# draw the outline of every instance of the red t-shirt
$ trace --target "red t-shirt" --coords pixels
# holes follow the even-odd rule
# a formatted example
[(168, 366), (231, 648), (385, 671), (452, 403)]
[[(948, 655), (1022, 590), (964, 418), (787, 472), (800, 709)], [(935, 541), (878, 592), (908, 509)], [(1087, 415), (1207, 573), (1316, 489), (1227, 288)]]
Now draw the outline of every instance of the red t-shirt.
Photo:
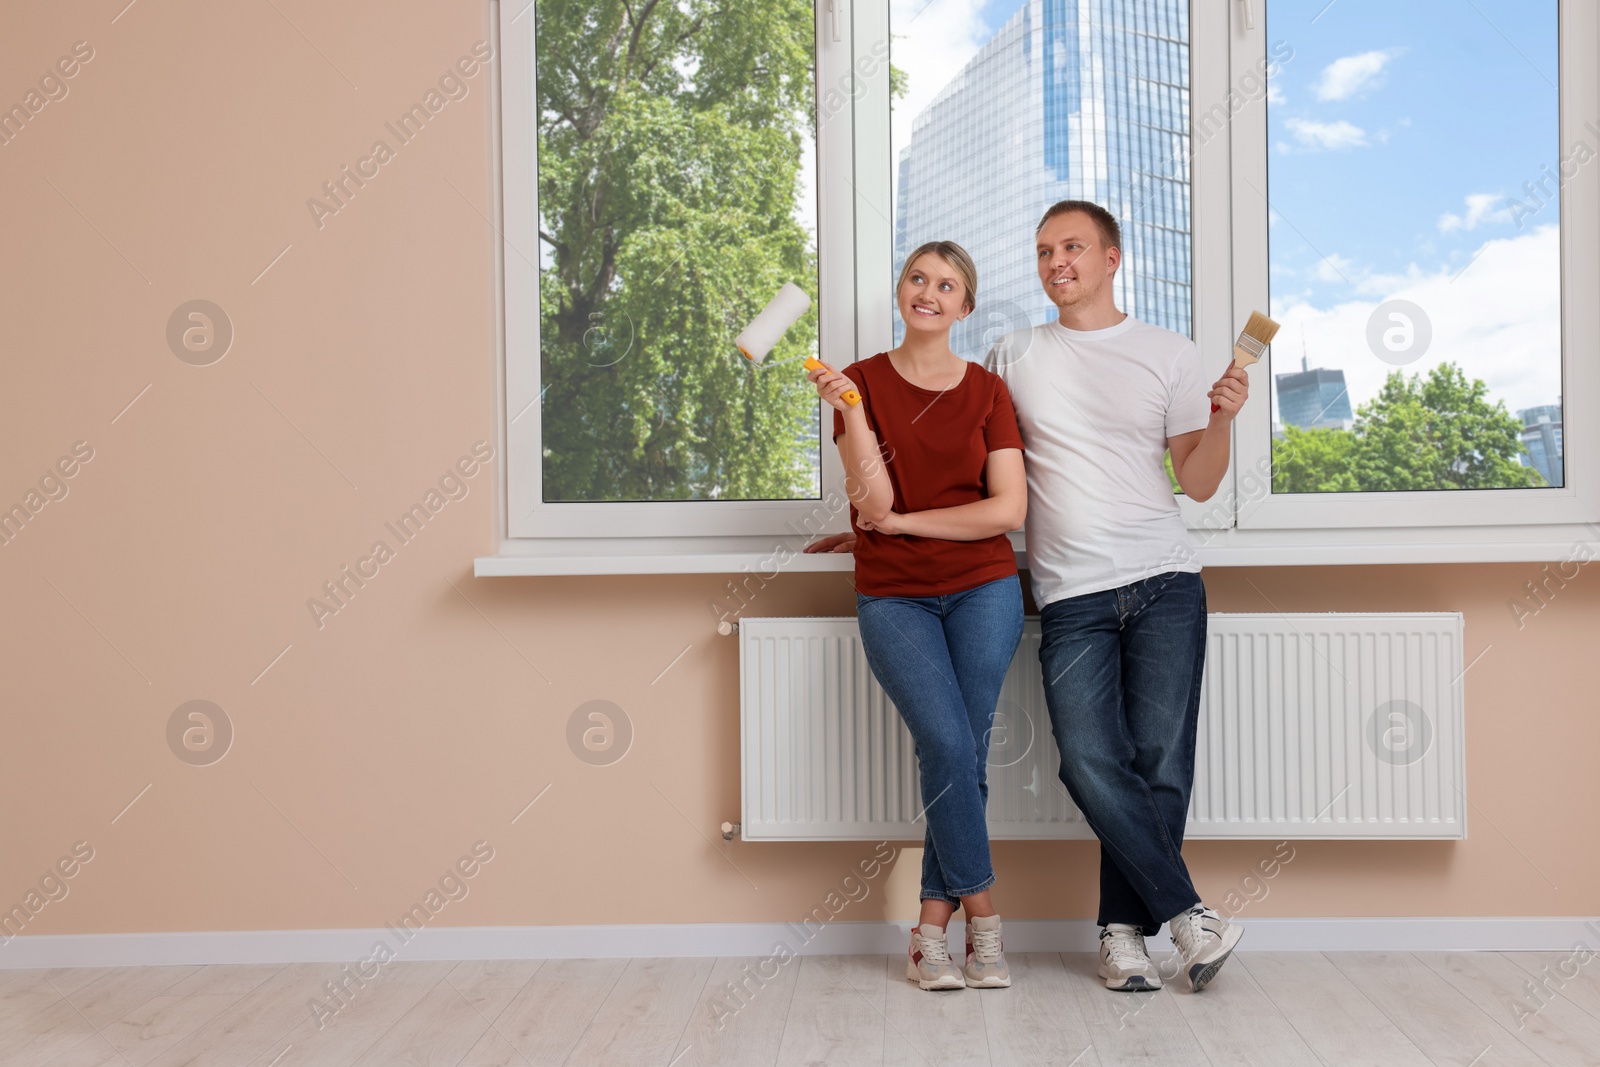
[[(862, 395), (867, 423), (875, 432), (886, 460), (884, 467), (893, 489), (893, 510), (901, 514), (963, 505), (988, 498), (985, 466), (990, 451), (1024, 447), (1007, 387), (997, 375), (970, 361), (961, 382), (944, 392), (917, 387), (900, 375), (884, 352), (842, 368)], [(963, 591), (1017, 573), (1013, 548), (1005, 533), (974, 541), (883, 534), (856, 527), (857, 510), (851, 505), (857, 591), (870, 596), (934, 596)], [(843, 413), (835, 410), (834, 439), (845, 431)]]

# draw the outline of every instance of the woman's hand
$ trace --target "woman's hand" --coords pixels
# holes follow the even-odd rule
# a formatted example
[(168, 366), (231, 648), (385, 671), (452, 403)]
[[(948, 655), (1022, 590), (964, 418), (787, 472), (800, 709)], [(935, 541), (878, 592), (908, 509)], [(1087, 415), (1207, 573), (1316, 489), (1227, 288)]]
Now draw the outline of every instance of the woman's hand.
[(847, 413), (854, 407), (842, 399), (843, 393), (856, 388), (855, 383), (844, 374), (834, 370), (823, 362), (821, 368), (807, 372), (807, 377), (817, 388), (819, 396), (836, 410)]
[(807, 553), (853, 553), (857, 534), (849, 532), (824, 536), (804, 547), (803, 551)]
[(891, 511), (880, 520), (874, 522), (863, 519), (858, 514), (856, 524), (861, 529), (889, 535), (897, 535), (903, 533), (902, 515)]

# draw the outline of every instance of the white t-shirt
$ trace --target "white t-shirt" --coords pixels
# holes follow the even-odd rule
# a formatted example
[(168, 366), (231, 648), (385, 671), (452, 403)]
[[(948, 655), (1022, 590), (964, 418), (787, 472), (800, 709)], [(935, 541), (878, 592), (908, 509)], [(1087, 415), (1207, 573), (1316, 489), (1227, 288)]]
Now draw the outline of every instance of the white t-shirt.
[(1095, 331), (1072, 330), (1055, 321), (1006, 335), (989, 353), (985, 365), (1002, 377), (1010, 390), (1025, 445), (1029, 500), (1025, 530), (1028, 562), (1036, 605), (1126, 585), (1164, 572), (1200, 570), (1163, 464), (1168, 438), (1207, 427), (1210, 417), (1209, 387), (1197, 349), (1189, 337), (1128, 317), (1116, 325)]

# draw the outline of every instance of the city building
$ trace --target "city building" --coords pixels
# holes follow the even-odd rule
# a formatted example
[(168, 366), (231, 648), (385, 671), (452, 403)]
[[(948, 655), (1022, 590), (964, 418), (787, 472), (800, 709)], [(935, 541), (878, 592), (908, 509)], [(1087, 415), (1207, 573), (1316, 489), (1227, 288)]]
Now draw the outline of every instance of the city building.
[[(919, 115), (893, 117), (913, 124), (911, 137), (897, 162), (894, 281), (909, 250), (928, 240), (954, 240), (972, 255), (980, 274), (978, 310), (951, 332), (952, 349), (976, 359), (1004, 332), (1051, 320), (1058, 313), (1041, 288), (1031, 252), (1034, 229), (1046, 206), (1063, 199), (1089, 199), (1110, 209), (1122, 228), (1123, 263), (1114, 280), (1118, 307), (1138, 318), (1187, 335), (1191, 333), (1188, 72), (1188, 5), (1182, 0), (1159, 0), (1133, 5), (1105, 0), (1022, 0), (1018, 9)], [(895, 317), (895, 343), (903, 337), (903, 324)]]
[(1541, 405), (1519, 411), (1518, 415), (1523, 425), (1520, 437), (1527, 454), (1520, 458), (1523, 464), (1536, 468), (1551, 486), (1562, 486), (1564, 477), (1562, 423), (1562, 406), (1558, 403), (1553, 405)]
[(1304, 362), (1302, 371), (1275, 375), (1279, 422), (1303, 429), (1322, 428), (1349, 429), (1353, 424), (1353, 415), (1343, 370), (1328, 368), (1306, 368)]

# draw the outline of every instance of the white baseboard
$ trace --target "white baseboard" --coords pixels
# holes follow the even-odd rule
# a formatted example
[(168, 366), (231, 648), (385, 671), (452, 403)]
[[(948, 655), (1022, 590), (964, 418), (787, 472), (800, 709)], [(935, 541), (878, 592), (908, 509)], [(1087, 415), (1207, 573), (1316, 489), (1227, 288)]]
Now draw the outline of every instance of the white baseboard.
[[(382, 941), (398, 961), (624, 957), (769, 956), (781, 951), (802, 955), (894, 953), (904, 951), (909, 935), (909, 922), (602, 925), (594, 926), (440, 927), (411, 931), (409, 940), (390, 928), (57, 935), (21, 935), (0, 941), (0, 969), (228, 964), (351, 963), (373, 956), (375, 945)], [(1240, 951), (1568, 951), (1579, 942), (1600, 947), (1600, 919), (1589, 917), (1368, 917), (1364, 918), (1239, 918), (1246, 931)], [(1099, 929), (1089, 920), (1012, 920), (1005, 922), (1006, 948), (1010, 952), (1093, 951)], [(1148, 939), (1152, 951), (1170, 951), (1166, 933)], [(951, 929), (952, 941), (960, 939), (958, 922)]]

